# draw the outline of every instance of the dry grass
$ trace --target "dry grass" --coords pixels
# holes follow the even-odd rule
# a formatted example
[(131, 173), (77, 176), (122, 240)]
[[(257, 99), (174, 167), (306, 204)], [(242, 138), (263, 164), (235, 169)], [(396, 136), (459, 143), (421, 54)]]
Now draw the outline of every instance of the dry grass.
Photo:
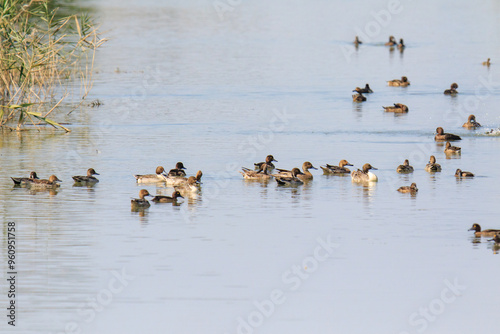
[(75, 81), (80, 87), (79, 102), (75, 108), (82, 103), (92, 87), (92, 73), (96, 51), (107, 39), (100, 38), (97, 28), (87, 15), (73, 15), (62, 18), (56, 18), (56, 10), (49, 10), (47, 0), (31, 0), (27, 5), (19, 0), (3, 0), (3, 4), (0, 3), (0, 127), (21, 130), (28, 122), (36, 126), (45, 123), (69, 132), (67, 128), (47, 118), (53, 111), (57, 110), (63, 100), (70, 95), (68, 88)]

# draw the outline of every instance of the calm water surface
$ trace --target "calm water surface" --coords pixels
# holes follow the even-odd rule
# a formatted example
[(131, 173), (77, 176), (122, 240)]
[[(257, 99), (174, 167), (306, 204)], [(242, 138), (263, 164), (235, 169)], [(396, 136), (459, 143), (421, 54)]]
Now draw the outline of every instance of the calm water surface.
[[(385, 1), (242, 1), (219, 1), (233, 8), (219, 16), (211, 1), (127, 1), (107, 0), (84, 3), (94, 8), (110, 40), (98, 54), (93, 95), (105, 104), (98, 108), (85, 108), (60, 119), (71, 123), (71, 134), (50, 131), (1, 134), (1, 162), (0, 203), (3, 222), (2, 248), (6, 249), (6, 221), (17, 222), (18, 299), (17, 324), (14, 330), (3, 320), (0, 326), (4, 332), (37, 333), (448, 333), (490, 332), (497, 327), (500, 257), (490, 241), (474, 239), (468, 229), (475, 222), (486, 228), (500, 228), (498, 213), (500, 178), (497, 172), (500, 137), (484, 135), (484, 130), (468, 131), (460, 126), (472, 112), (487, 129), (500, 126), (499, 4), (494, 1), (403, 1), (391, 18), (380, 16), (389, 7)], [(379, 182), (369, 187), (351, 183), (350, 177), (328, 177), (314, 170), (314, 182), (295, 189), (243, 181), (238, 168), (263, 160), (267, 154), (273, 154), (282, 168), (300, 167), (305, 160), (318, 166), (346, 159), (359, 168), (367, 162), (378, 168)], [(188, 198), (180, 205), (154, 205), (143, 213), (130, 212), (130, 200), (143, 188), (154, 194), (171, 194), (172, 188), (136, 185), (133, 174), (152, 173), (159, 164), (169, 169), (182, 160), (190, 176), (200, 169), (204, 172), (201, 195)], [(23, 176), (35, 169), (42, 178), (54, 173), (64, 182), (56, 192), (32, 192), (12, 187), (10, 176)], [(446, 160), (443, 145), (434, 143), (433, 134), (437, 126), (461, 136), (462, 156)], [(82, 175), (90, 167), (97, 169), (101, 182), (92, 188), (72, 187), (71, 175)], [(351, 90), (368, 82), (374, 91), (363, 104), (352, 103)], [(409, 105), (410, 113), (400, 116), (384, 113), (381, 107), (398, 102)], [(408, 44), (404, 54), (382, 46), (390, 34)], [(444, 170), (432, 176), (422, 169), (433, 154)], [(386, 81), (408, 75), (410, 88), (386, 87)], [(475, 179), (457, 181), (453, 174), (458, 167), (476, 173)], [(416, 172), (400, 176), (394, 171), (408, 157)], [(420, 192), (415, 196), (395, 192), (398, 187), (416, 182)], [(460, 95), (452, 98), (441, 93), (453, 82), (458, 82)], [(365, 43), (356, 51), (350, 42), (361, 32)], [(5, 278), (7, 257), (4, 250), (0, 267)], [(490, 69), (480, 64), (489, 56), (493, 60)], [(1, 300), (6, 302), (7, 288), (2, 284)]]

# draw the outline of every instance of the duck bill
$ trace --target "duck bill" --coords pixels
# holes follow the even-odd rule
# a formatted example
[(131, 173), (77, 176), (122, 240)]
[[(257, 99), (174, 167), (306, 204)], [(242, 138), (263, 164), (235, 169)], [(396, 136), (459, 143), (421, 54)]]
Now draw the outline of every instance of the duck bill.
[(378, 170), (378, 168), (372, 167), (371, 168), (371, 169), (376, 170)]

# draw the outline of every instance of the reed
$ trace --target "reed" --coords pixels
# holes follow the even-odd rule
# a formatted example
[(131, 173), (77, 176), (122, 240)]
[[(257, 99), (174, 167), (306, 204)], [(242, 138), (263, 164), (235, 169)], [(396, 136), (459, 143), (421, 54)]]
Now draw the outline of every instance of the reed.
[(88, 15), (72, 15), (61, 17), (57, 15), (58, 8), (51, 9), (48, 0), (32, 0), (28, 2), (20, 0), (1, 0), (0, 5), (0, 127), (15, 130), (23, 130), (28, 123), (40, 129), (38, 125), (45, 124), (70, 132), (68, 128), (48, 118), (56, 110), (61, 110), (60, 105), (67, 97), (72, 95), (74, 85), (80, 86), (77, 102), (73, 104), (73, 110), (81, 105), (92, 87), (92, 75), (96, 50), (107, 40), (99, 35), (98, 28)]

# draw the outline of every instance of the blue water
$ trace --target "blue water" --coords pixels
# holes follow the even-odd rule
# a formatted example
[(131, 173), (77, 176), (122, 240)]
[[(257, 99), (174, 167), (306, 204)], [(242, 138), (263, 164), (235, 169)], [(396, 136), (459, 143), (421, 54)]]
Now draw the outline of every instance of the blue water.
[[(500, 182), (497, 171), (500, 137), (484, 135), (485, 130), (500, 126), (500, 72), (496, 57), (500, 43), (499, 4), (494, 1), (402, 1), (394, 8), (384, 1), (162, 1), (86, 1), (94, 9), (109, 40), (97, 55), (94, 86), (90, 98), (104, 102), (99, 108), (87, 107), (56, 119), (71, 123), (69, 135), (48, 129), (42, 132), (2, 133), (0, 199), (3, 221), (17, 222), (18, 294), (17, 326), (12, 328), (2, 321), (1, 330), (18, 333), (325, 333), (445, 333), (492, 332), (500, 309), (495, 298), (500, 292), (497, 248), (485, 238), (475, 239), (469, 229), (474, 222), (485, 228), (499, 228), (497, 207)], [(280, 168), (300, 167), (305, 160), (318, 166), (346, 159), (358, 168), (367, 162), (378, 168), (378, 184), (354, 185), (348, 177), (325, 176), (315, 170), (313, 182), (297, 188), (278, 187), (275, 183), (245, 182), (237, 170), (263, 160), (267, 154), (273, 154)], [(130, 200), (143, 188), (154, 194), (172, 194), (173, 188), (137, 185), (132, 174), (153, 173), (158, 164), (171, 169), (182, 160), (189, 176), (203, 170), (202, 193), (185, 199), (181, 205), (157, 204), (141, 213), (130, 212)], [(43, 178), (55, 173), (64, 182), (55, 193), (13, 189), (10, 176), (25, 176), (33, 169)], [(432, 139), (437, 126), (461, 136), (462, 156), (446, 159), (443, 146)], [(83, 175), (92, 166), (101, 181), (93, 188), (72, 187), (71, 175)], [(375, 90), (364, 103), (352, 103), (352, 90), (367, 83)], [(404, 103), (411, 110), (406, 115), (385, 114), (381, 106)], [(431, 154), (436, 156), (444, 171), (431, 175), (423, 170)], [(403, 53), (383, 46), (391, 34), (408, 45)], [(473, 113), (484, 127), (473, 132), (460, 126)], [(406, 88), (388, 87), (386, 81), (406, 75), (412, 84)], [(395, 189), (415, 182), (420, 190), (416, 196), (398, 193)], [(407, 158), (416, 172), (401, 176), (394, 171)], [(475, 173), (474, 179), (457, 180), (454, 175), (457, 167)], [(452, 98), (441, 93), (456, 81), (460, 95)], [(351, 43), (357, 34), (365, 43), (356, 51)], [(213, 4), (227, 4), (221, 17)], [(2, 284), (1, 301), (6, 301), (7, 292)], [(492, 57), (489, 69), (480, 63)], [(0, 242), (6, 248), (5, 227)], [(0, 264), (6, 274), (6, 254)]]

